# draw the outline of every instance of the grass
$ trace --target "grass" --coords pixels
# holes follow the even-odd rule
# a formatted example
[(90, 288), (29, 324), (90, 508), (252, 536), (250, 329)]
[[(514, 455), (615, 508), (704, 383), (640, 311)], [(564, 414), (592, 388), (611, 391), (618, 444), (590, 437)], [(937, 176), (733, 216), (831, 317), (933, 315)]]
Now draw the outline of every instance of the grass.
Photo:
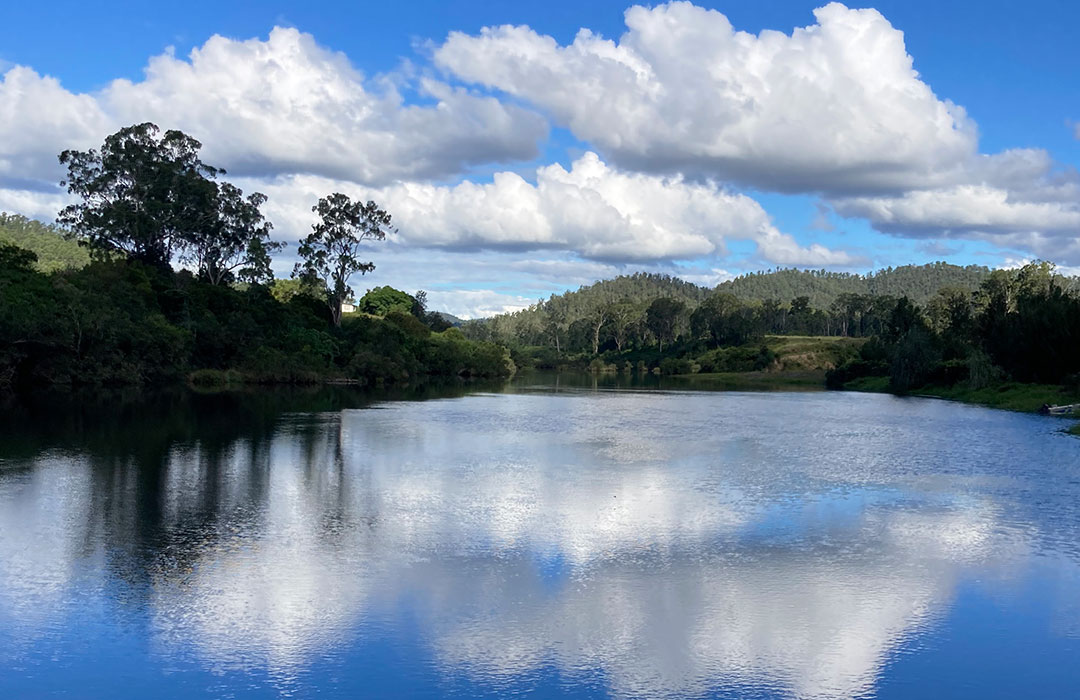
[(839, 365), (857, 354), (859, 348), (866, 342), (865, 338), (807, 336), (776, 336), (772, 335), (765, 338), (765, 343), (777, 356), (777, 363), (781, 371), (816, 371), (823, 372)]
[(824, 372), (812, 370), (767, 372), (761, 371), (745, 372), (703, 373), (677, 376), (697, 384), (702, 383), (712, 386), (719, 385), (735, 388), (753, 388), (758, 387), (781, 388), (785, 387), (798, 388), (824, 388)]
[(1057, 405), (1075, 403), (1080, 403), (1080, 394), (1074, 391), (1068, 391), (1058, 385), (1006, 383), (980, 389), (972, 389), (959, 385), (952, 387), (925, 387), (912, 393), (921, 396), (927, 396), (983, 405), (1000, 409), (1024, 412), (1036, 412), (1045, 404)]
[(1080, 437), (1080, 422), (1071, 427), (1065, 432), (1069, 434)]

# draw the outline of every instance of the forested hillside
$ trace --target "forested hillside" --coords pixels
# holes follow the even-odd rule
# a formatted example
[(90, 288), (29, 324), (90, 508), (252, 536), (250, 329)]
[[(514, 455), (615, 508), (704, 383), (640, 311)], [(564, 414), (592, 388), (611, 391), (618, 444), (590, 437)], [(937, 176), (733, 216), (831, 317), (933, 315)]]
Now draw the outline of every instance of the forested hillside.
[(990, 268), (975, 265), (962, 267), (940, 261), (920, 266), (911, 265), (884, 269), (864, 275), (816, 270), (781, 269), (747, 274), (719, 285), (717, 290), (728, 292), (745, 301), (787, 300), (805, 296), (814, 308), (826, 309), (833, 305), (842, 294), (906, 297), (918, 304), (925, 304), (942, 288), (951, 288), (973, 291), (990, 275)]
[(89, 256), (85, 248), (79, 246), (76, 241), (65, 239), (60, 228), (18, 215), (0, 212), (0, 244), (12, 245), (32, 252), (38, 257), (34, 267), (41, 272), (51, 272), (56, 270), (80, 268), (89, 262)]
[[(934, 314), (940, 307), (942, 294), (972, 294), (991, 277), (991, 269), (977, 266), (964, 267), (938, 262), (925, 265), (889, 268), (865, 275), (814, 270), (781, 269), (745, 275), (721, 284), (712, 290), (666, 275), (640, 273), (606, 280), (542, 300), (524, 310), (466, 323), (463, 327), (469, 336), (519, 347), (549, 347), (560, 358), (564, 353), (597, 354), (605, 350), (622, 351), (630, 347), (661, 346), (680, 338), (706, 336), (722, 317), (725, 330), (712, 332), (718, 341), (726, 343), (766, 334), (797, 334), (866, 337), (880, 332), (898, 299), (904, 298)], [(1062, 288), (1075, 287), (1076, 281), (1059, 277)]]

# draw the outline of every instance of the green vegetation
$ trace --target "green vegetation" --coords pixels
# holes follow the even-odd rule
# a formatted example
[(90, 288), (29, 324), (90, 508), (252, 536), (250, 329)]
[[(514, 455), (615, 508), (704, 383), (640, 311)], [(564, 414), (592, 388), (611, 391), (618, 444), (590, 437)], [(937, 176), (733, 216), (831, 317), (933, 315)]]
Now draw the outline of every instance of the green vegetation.
[(1055, 405), (1059, 404), (1080, 403), (1080, 392), (1057, 385), (1035, 384), (1023, 384), (1012, 382), (1004, 382), (996, 385), (975, 389), (962, 383), (948, 387), (927, 386), (915, 393), (923, 395), (1021, 412), (1036, 412), (1045, 404)]
[(5, 244), (33, 252), (38, 257), (34, 265), (37, 270), (48, 273), (56, 270), (81, 268), (90, 262), (90, 258), (86, 249), (79, 246), (77, 242), (63, 238), (63, 230), (54, 225), (49, 225), (17, 215), (0, 212), (0, 244)]
[(313, 227), (312, 233), (300, 242), (299, 252), (303, 260), (296, 264), (294, 275), (312, 286), (325, 288), (328, 307), (335, 326), (341, 326), (342, 306), (354, 293), (348, 283), (350, 276), (358, 272), (363, 274), (374, 269), (374, 263), (360, 261), (359, 256), (365, 240), (383, 240), (390, 229), (391, 216), (372, 202), (352, 202), (347, 195), (335, 193), (327, 197), (321, 198), (313, 209), (319, 216), (319, 220)]
[(976, 290), (991, 273), (989, 268), (978, 266), (959, 267), (941, 261), (920, 266), (911, 265), (884, 269), (865, 275), (817, 270), (779, 269), (745, 275), (719, 285), (717, 290), (728, 292), (745, 301), (765, 301), (769, 299), (793, 299), (799, 297), (807, 297), (811, 306), (820, 309), (828, 309), (844, 295), (900, 298), (905, 296), (918, 305), (925, 304), (936, 295), (939, 289), (950, 287), (970, 292)]
[[(320, 219), (299, 246), (301, 260), (292, 280), (273, 280), (270, 255), (281, 246), (268, 240), (271, 227), (259, 210), (267, 199), (258, 192), (247, 196), (231, 184), (216, 180), (225, 172), (200, 162), (200, 143), (178, 131), (160, 132), (153, 123), (126, 127), (107, 138), (101, 150), (65, 151), (59, 159), (69, 168), (65, 185), (80, 200), (59, 213), (66, 230), (3, 215), (3, 230), (49, 254), (48, 265), (33, 250), (0, 242), (0, 385), (156, 385), (188, 377), (191, 384), (205, 387), (249, 383), (309, 383), (341, 380), (360, 384), (403, 383), (422, 377), (505, 377), (515, 371), (507, 350), (496, 344), (468, 340), (436, 314), (427, 314), (423, 292), (413, 296), (383, 287), (382, 295), (408, 300), (405, 309), (391, 305), (377, 313), (342, 317), (342, 302), (351, 295), (349, 275), (372, 269), (373, 264), (356, 260), (360, 241), (384, 238), (391, 216), (371, 202), (355, 204), (339, 192), (320, 199), (314, 209)], [(56, 264), (75, 242), (83, 256), (72, 264)], [(186, 262), (193, 270), (174, 271), (172, 260)]]
[(175, 272), (128, 260), (95, 262), (79, 270), (61, 270), (46, 275), (33, 268), (33, 254), (10, 246), (0, 248), (0, 353), (0, 384), (160, 384), (181, 379), (190, 373), (192, 382), (205, 385), (245, 382), (294, 383), (346, 380), (364, 384), (408, 381), (427, 376), (501, 377), (512, 372), (508, 351), (497, 345), (466, 340), (457, 329), (435, 332), (414, 315), (393, 311), (384, 318), (353, 314), (336, 327), (323, 300), (299, 293), (283, 303), (265, 285), (215, 286), (186, 271)]
[(1017, 270), (994, 270), (973, 293), (945, 287), (922, 310), (905, 298), (897, 302), (882, 333), (863, 345), (858, 355), (829, 373), (827, 380), (831, 387), (861, 390), (883, 390), (933, 396), (1020, 411), (1034, 411), (1046, 404), (1080, 403), (1080, 296), (1073, 291), (1072, 281), (1055, 274), (1052, 264), (1033, 263)]
[[(464, 325), (467, 335), (508, 345), (519, 367), (574, 368), (600, 373), (624, 371), (670, 375), (753, 373), (824, 378), (832, 388), (932, 395), (1019, 410), (1036, 410), (1044, 404), (1080, 402), (1080, 296), (1077, 281), (1057, 275), (1049, 263), (1033, 263), (1015, 271), (936, 264), (887, 270), (867, 276), (786, 270), (748, 276), (708, 291), (658, 275), (634, 275), (592, 285), (541, 301), (526, 310)], [(789, 301), (755, 295), (804, 292)], [(906, 296), (894, 296), (881, 290), (910, 290), (923, 305)], [(827, 308), (815, 308), (812, 297), (825, 301)]]
[[(61, 228), (0, 214), (0, 246), (0, 384), (155, 384), (186, 376), (193, 385), (211, 387), (243, 383), (406, 382), (421, 376), (504, 377), (519, 367), (672, 375), (788, 377), (799, 383), (824, 378), (830, 387), (928, 394), (1024, 410), (1080, 395), (1080, 299), (1077, 282), (1057, 275), (1048, 263), (1035, 263), (1013, 271), (935, 264), (889, 269), (865, 276), (819, 271), (779, 270), (741, 277), (709, 290), (669, 276), (640, 273), (604, 281), (540, 301), (525, 310), (450, 327), (452, 319), (426, 310), (426, 296), (379, 286), (356, 301), (359, 313), (343, 314), (343, 304), (355, 298), (349, 279), (375, 267), (359, 258), (364, 242), (383, 240), (391, 229), (391, 215), (372, 202), (354, 202), (341, 192), (322, 197), (312, 209), (319, 217), (310, 234), (298, 242), (299, 260), (289, 281), (273, 279), (270, 256), (283, 245), (269, 240), (271, 225), (260, 212), (266, 198), (218, 179), (226, 173), (199, 160), (200, 143), (182, 133), (140, 123), (109, 136), (100, 150), (62, 152), (68, 190), (80, 200), (60, 212)], [(191, 270), (174, 271), (172, 261), (183, 261)]]

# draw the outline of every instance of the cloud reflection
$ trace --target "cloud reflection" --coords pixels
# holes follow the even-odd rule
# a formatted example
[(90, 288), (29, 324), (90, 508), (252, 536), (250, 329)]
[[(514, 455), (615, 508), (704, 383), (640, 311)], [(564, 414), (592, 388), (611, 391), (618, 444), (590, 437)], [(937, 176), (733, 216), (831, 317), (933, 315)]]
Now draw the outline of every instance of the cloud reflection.
[[(821, 435), (778, 447), (746, 427), (745, 415), (770, 399), (755, 397), (732, 403), (689, 395), (533, 396), (523, 395), (384, 405), (377, 410), (289, 416), (266, 438), (187, 442), (166, 451), (152, 481), (154, 511), (149, 525), (136, 526), (140, 497), (131, 471), (108, 472), (78, 459), (41, 458), (17, 481), (3, 481), (0, 506), (0, 612), (27, 628), (50, 622), (30, 611), (46, 609), (72, 582), (87, 562), (140, 535), (145, 542), (150, 637), (161, 654), (191, 654), (214, 671), (260, 669), (287, 677), (356, 643), (407, 608), (439, 674), (466, 676), (493, 686), (555, 666), (563, 677), (595, 679), (598, 672), (618, 697), (687, 697), (722, 688), (744, 688), (804, 698), (852, 698), (872, 693), (886, 661), (917, 646), (919, 636), (943, 614), (963, 577), (1016, 577), (1037, 549), (1031, 524), (1016, 522), (987, 490), (951, 488), (912, 474), (889, 481), (874, 460), (889, 461), (890, 431), (861, 435), (875, 457), (835, 449), (829, 458), (818, 451), (835, 436)], [(836, 422), (845, 430), (863, 430), (851, 420)]]
[[(285, 429), (271, 445), (265, 466), (269, 475), (257, 517), (237, 516), (237, 524), (197, 554), (186, 573), (161, 571), (152, 603), (162, 640), (193, 644), (213, 663), (262, 663), (280, 667), (297, 666), (357, 634), (362, 616), (379, 615), (408, 594), (442, 669), (493, 681), (531, 673), (551, 663), (570, 676), (603, 670), (617, 696), (687, 696), (728, 684), (777, 688), (805, 698), (857, 697), (871, 691), (884, 662), (944, 610), (961, 570), (999, 556), (1024, 557), (1025, 543), (999, 526), (994, 505), (981, 499), (939, 504), (898, 504), (887, 495), (832, 506), (813, 496), (777, 516), (768, 510), (780, 493), (751, 498), (737, 475), (717, 481), (708, 444), (674, 449), (666, 461), (646, 446), (653, 437), (638, 431), (608, 432), (570, 403), (563, 419), (519, 433), (512, 410), (499, 413), (502, 426), (475, 425), (463, 434), (452, 414), (443, 425), (396, 408), (354, 413), (305, 431)], [(232, 459), (217, 480), (240, 484), (245, 461)], [(214, 489), (213, 479), (184, 478), (186, 499), (196, 498), (198, 484)], [(194, 468), (188, 456), (169, 466), (171, 474)], [(444, 404), (440, 413), (457, 411), (462, 404)], [(611, 418), (633, 424), (629, 414)]]

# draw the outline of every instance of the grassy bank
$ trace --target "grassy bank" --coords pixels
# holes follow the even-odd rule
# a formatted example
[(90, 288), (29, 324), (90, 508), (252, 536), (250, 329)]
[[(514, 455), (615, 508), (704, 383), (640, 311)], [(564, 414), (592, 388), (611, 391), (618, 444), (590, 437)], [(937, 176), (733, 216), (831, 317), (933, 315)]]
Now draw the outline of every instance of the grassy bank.
[[(909, 394), (915, 396), (937, 398), (985, 406), (1005, 410), (1033, 413), (1038, 411), (1045, 404), (1056, 405), (1080, 403), (1080, 392), (1055, 385), (1006, 382), (976, 390), (962, 385), (950, 387), (925, 386)], [(865, 377), (846, 383), (843, 390), (881, 393), (890, 393), (888, 377)], [(1080, 422), (1065, 430), (1070, 434), (1080, 436)]]
[(972, 389), (958, 385), (953, 387), (926, 387), (911, 393), (921, 396), (927, 396), (983, 405), (1008, 410), (1023, 412), (1036, 412), (1045, 404), (1054, 405), (1080, 403), (1080, 393), (1066, 390), (1060, 386), (1040, 384), (1027, 384), (1008, 382), (994, 386), (978, 389)]
[[(1020, 412), (1036, 412), (1045, 404), (1057, 405), (1075, 403), (1080, 403), (1080, 394), (1055, 385), (1006, 382), (984, 388), (974, 389), (961, 385), (951, 387), (925, 386), (913, 391), (908, 395), (916, 396), (938, 398)], [(847, 383), (843, 386), (843, 390), (881, 393), (890, 393), (889, 377), (864, 377)]]
[(781, 372), (814, 372), (819, 374), (824, 383), (824, 372), (835, 367), (854, 356), (867, 339), (861, 338), (818, 336), (792, 336), (770, 335), (765, 337), (765, 344), (776, 356), (775, 369)]

